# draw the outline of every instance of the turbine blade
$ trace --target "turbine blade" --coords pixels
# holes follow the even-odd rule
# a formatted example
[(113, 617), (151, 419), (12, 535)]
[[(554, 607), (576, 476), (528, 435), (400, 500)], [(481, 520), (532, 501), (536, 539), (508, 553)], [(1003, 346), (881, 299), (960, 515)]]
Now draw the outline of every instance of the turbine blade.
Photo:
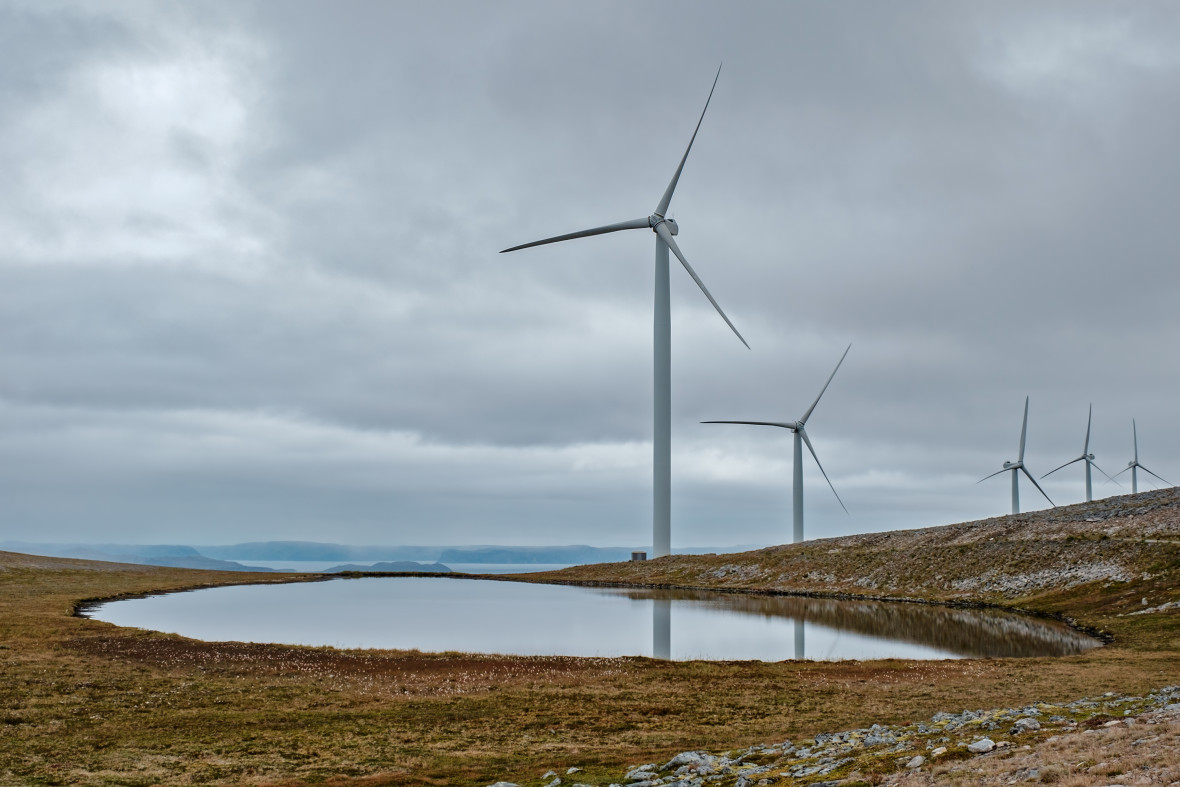
[(655, 211), (658, 216), (666, 216), (668, 208), (682, 171), (710, 101), (720, 73), (721, 67), (719, 64), (719, 68), (705, 105), (692, 136), (678, 167)]
[(1082, 453), (1085, 455), (1090, 453), (1088, 448), (1091, 432), (1092, 410), (1092, 405), (1091, 403), (1088, 414), (1087, 427), (1084, 449)]
[(1020, 466), (1019, 470), (1023, 471), (1028, 478), (1047, 500), (1056, 508), (1056, 505), (1048, 496), (1040, 486), (1035, 479), (1024, 466)]
[(1029, 402), (1029, 397), (1026, 396), (1022, 429), (1019, 447), (1018, 462), (1022, 462), (1024, 457), (1026, 440)]
[(846, 514), (849, 512), (843, 503), (823, 468), (805, 430), (801, 427), (798, 432), (807, 446), (823, 475)]
[(1116, 478), (1131, 469), (1132, 469), (1132, 466), (1128, 466), (1121, 471), (1115, 474), (1111, 479), (1112, 481), (1115, 477)]
[(1169, 486), (1174, 486), (1172, 483), (1163, 478), (1151, 471), (1147, 468), (1139, 464), (1140, 469), (1141, 469), (1163, 482)]
[(841, 358), (825, 383), (819, 394), (803, 416), (799, 419), (799, 423), (805, 424), (832, 380), (849, 351), (851, 347), (850, 343)]
[(632, 229), (646, 229), (650, 228), (649, 218), (645, 218), (626, 221), (553, 237), (504, 249), (500, 253), (510, 252), (527, 248), (579, 238)]
[(659, 236), (681, 262), (683, 266), (722, 318), (744, 345), (749, 349), (749, 345), (726, 315), (679, 249), (665, 223), (661, 222), (656, 225), (655, 230)]
[(1007, 467), (997, 471), (977, 481), (977, 484), (982, 483), (982, 481), (987, 480), (1002, 473), (1007, 472), (1013, 468)]
[(1083, 456), (1070, 461), (1055, 469), (1050, 471), (1042, 476), (1042, 479), (1053, 473), (1078, 461), (1083, 461), (1087, 457)]
[(1134, 450), (1134, 460), (1137, 465), (1138, 463), (1137, 436), (1137, 428), (1134, 418), (1133, 421), (1133, 428)]
[(709, 420), (707, 421), (701, 421), (702, 424), (735, 424), (772, 426), (794, 430), (797, 426), (791, 423), (779, 422), (746, 421), (724, 420)]
[(1107, 473), (1094, 462), (1090, 460), (1088, 463), (1097, 469), (1105, 476), (1111, 481), (1117, 485), (1121, 485), (1111, 476)]

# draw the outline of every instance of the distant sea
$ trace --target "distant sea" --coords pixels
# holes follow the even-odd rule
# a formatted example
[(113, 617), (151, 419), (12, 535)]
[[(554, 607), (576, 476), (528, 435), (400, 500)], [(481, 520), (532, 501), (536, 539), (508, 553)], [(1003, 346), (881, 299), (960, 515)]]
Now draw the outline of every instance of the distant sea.
[[(443, 563), (456, 572), (486, 574), (530, 573), (566, 568), (573, 564), (548, 564), (530, 563), (526, 564), (506, 563)], [(239, 559), (238, 562), (251, 566), (263, 567), (283, 571), (316, 573), (348, 562), (363, 567), (365, 563), (357, 561), (270, 561), (250, 559)]]

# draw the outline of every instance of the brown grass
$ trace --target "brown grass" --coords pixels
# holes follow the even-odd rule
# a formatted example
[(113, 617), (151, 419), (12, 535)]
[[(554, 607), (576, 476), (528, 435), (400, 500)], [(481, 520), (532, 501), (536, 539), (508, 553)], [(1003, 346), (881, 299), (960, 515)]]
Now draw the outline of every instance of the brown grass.
[[(1112, 634), (1112, 645), (1069, 658), (948, 661), (666, 663), (647, 659), (524, 658), (195, 642), (175, 636), (123, 629), (71, 615), (80, 600), (203, 585), (275, 580), (274, 575), (245, 575), (49, 559), (0, 553), (0, 784), (488, 784), (502, 778), (532, 786), (547, 769), (586, 768), (577, 779), (596, 785), (620, 780), (623, 768), (699, 747), (717, 751), (848, 728), (926, 719), (936, 711), (1021, 705), (1035, 700), (1062, 701), (1107, 691), (1140, 693), (1178, 680), (1180, 610), (1137, 616), (1126, 613), (1180, 598), (1180, 495), (1152, 493), (1030, 517), (1006, 518), (931, 530), (822, 541), (735, 556), (684, 558), (570, 570), (552, 578), (727, 588), (765, 592), (803, 591), (997, 602), (1065, 615)], [(1113, 567), (1125, 581), (1089, 578), (1095, 567)]]

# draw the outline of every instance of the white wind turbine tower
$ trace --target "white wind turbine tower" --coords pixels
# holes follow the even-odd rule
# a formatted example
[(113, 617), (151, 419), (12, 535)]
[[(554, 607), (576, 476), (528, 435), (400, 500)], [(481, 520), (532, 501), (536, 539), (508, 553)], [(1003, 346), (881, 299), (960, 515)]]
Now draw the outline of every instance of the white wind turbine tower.
[[(794, 433), (793, 440), (793, 542), (798, 543), (804, 540), (803, 509), (802, 444), (806, 445), (841, 506), (847, 510), (823, 468), (805, 430), (806, 423), (831, 382), (851, 347), (849, 345), (816, 398), (800, 419), (794, 422), (732, 421), (705, 421), (701, 423), (720, 423), (770, 426), (788, 429)], [(801, 636), (802, 630), (797, 628), (797, 636)]]
[(1089, 452), (1089, 446), (1091, 430), (1092, 406), (1091, 404), (1088, 416), (1086, 436), (1082, 455), (1043, 475), (1042, 480), (1053, 473), (1081, 460), (1085, 462), (1085, 476), (1086, 502), (1092, 502), (1092, 489), (1091, 466), (1095, 467), (1113, 482), (1113, 478), (1094, 463), (1094, 454)]
[(1004, 462), (1002, 469), (983, 478), (978, 483), (1007, 471), (1012, 472), (1011, 484), (1012, 514), (1019, 514), (1019, 473), (1022, 471), (1047, 500), (1055, 507), (1053, 502), (1039, 485), (1033, 476), (1029, 473), (1024, 464), (1024, 458), (1028, 418), (1029, 399), (1027, 395), (1024, 410), (1023, 423), (1020, 440), (1018, 458), (1016, 462)]
[(1139, 462), (1137, 444), (1137, 429), (1134, 418), (1133, 420), (1134, 457), (1123, 470), (1116, 474), (1116, 477), (1121, 474), (1130, 470), (1132, 474), (1132, 493), (1137, 493), (1137, 470), (1141, 469), (1172, 487), (1172, 484), (1151, 471)]
[(672, 251), (715, 309), (747, 348), (747, 343), (707, 289), (678, 247), (673, 237), (678, 234), (678, 227), (675, 221), (666, 217), (673, 194), (719, 77), (720, 66), (703, 111), (687, 147), (666, 190), (653, 213), (645, 217), (557, 236), (504, 249), (501, 253), (562, 241), (631, 229), (650, 229), (656, 234), (653, 337), (654, 375), (653, 498), (653, 557), (660, 557), (671, 553), (670, 522), (670, 430), (670, 365), (669, 249)]

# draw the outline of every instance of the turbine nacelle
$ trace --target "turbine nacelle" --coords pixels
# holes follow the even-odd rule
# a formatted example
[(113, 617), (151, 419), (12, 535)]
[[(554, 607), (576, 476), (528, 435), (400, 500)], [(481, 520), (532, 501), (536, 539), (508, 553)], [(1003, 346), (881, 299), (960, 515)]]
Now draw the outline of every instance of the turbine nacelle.
[(1089, 454), (1085, 454), (1083, 458), (1084, 458), (1092, 463), (1095, 459), (1095, 455), (1091, 453)]
[(657, 226), (662, 223), (668, 228), (669, 232), (673, 237), (679, 235), (679, 228), (677, 222), (673, 219), (663, 217), (653, 213), (648, 219), (650, 227), (655, 231)]

